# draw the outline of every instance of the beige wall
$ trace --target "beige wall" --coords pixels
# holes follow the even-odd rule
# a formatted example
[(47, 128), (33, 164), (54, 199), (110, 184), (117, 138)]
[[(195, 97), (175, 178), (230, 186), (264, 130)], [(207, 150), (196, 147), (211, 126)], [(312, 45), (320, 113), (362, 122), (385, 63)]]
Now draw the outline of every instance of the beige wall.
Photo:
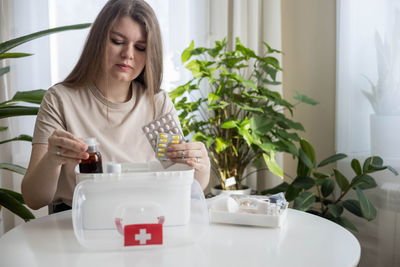
[[(284, 55), (282, 60), (283, 66), (283, 93), (285, 98), (291, 100), (296, 90), (315, 99), (321, 103), (316, 106), (302, 105), (296, 106), (294, 120), (302, 123), (306, 131), (299, 134), (312, 143), (316, 151), (317, 162), (335, 153), (334, 143), (335, 139), (335, 72), (336, 66), (335, 62), (336, 56), (336, 0), (282, 0), (282, 48)], [(295, 175), (296, 165), (289, 156), (285, 156), (285, 171)]]

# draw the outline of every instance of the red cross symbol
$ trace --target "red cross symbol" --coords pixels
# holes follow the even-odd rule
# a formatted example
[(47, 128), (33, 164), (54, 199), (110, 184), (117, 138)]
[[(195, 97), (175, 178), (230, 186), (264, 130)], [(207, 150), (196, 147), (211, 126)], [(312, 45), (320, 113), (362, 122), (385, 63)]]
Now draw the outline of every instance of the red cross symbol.
[(147, 241), (147, 240), (151, 240), (151, 234), (148, 234), (146, 231), (146, 229), (140, 229), (140, 233), (139, 234), (135, 234), (135, 240), (138, 241), (139, 241), (140, 245), (145, 245)]
[(136, 224), (132, 225), (126, 225), (124, 228), (124, 246), (147, 245), (163, 244), (162, 231), (162, 224)]

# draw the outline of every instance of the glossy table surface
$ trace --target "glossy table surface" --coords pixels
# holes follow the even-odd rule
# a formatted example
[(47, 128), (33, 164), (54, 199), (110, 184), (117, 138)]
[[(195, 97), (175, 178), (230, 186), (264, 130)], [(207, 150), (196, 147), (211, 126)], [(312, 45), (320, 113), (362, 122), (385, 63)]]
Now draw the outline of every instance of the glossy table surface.
[(32, 267), (39, 266), (66, 266), (70, 267), (79, 266), (158, 266), (227, 266), (231, 267), (282, 266), (315, 266), (322, 267), (336, 266), (341, 267), (357, 265), (361, 252), (359, 242), (350, 232), (338, 225), (322, 218), (300, 211), (289, 209), (286, 221), (281, 228), (270, 228), (220, 224), (211, 224), (206, 234), (194, 244), (177, 247), (169, 247), (138, 249), (125, 249), (113, 251), (96, 251), (87, 249), (81, 246), (75, 237), (71, 217), (71, 211), (64, 212), (39, 218), (19, 226), (8, 232), (0, 238), (0, 266), (28, 266)]

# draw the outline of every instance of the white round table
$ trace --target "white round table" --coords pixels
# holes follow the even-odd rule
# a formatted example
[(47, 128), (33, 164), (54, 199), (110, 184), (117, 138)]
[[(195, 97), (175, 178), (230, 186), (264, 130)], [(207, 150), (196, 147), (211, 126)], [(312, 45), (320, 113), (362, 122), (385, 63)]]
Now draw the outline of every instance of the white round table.
[(300, 211), (289, 209), (286, 223), (280, 228), (271, 228), (218, 224), (211, 224), (206, 235), (202, 239), (191, 245), (178, 247), (127, 249), (116, 251), (95, 251), (84, 248), (76, 240), (72, 226), (71, 211), (68, 211), (39, 218), (19, 226), (4, 234), (0, 239), (0, 266), (11, 267), (15, 266), (24, 267), (66, 266), (70, 267), (79, 266), (113, 267), (118, 266), (153, 266), (157, 267), (174, 266), (197, 266), (201, 267), (224, 266), (234, 267), (281, 266), (289, 266), (326, 267), (333, 266), (344, 267), (357, 265), (360, 257), (360, 246), (358, 241), (350, 232), (338, 225), (322, 218)]

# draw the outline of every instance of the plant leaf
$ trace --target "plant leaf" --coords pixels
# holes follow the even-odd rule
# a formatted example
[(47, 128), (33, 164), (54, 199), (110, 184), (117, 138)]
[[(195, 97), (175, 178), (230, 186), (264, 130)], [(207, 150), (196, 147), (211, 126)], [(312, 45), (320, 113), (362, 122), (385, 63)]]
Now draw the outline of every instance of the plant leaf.
[(216, 140), (216, 149), (217, 153), (219, 153), (223, 151), (228, 148), (229, 144), (230, 143), (226, 141), (220, 137), (219, 136)]
[(228, 129), (237, 127), (237, 121), (234, 120), (230, 120), (225, 122), (221, 125), (221, 128)]
[(20, 135), (14, 138), (5, 140), (0, 142), (0, 144), (3, 144), (8, 142), (17, 141), (25, 141), (32, 142), (32, 137), (28, 135)]
[(337, 161), (347, 157), (347, 155), (342, 153), (338, 153), (338, 154), (333, 155), (325, 159), (318, 164), (318, 167), (322, 167), (329, 164)]
[(315, 184), (315, 180), (309, 177), (298, 177), (293, 181), (292, 185), (296, 188), (299, 188), (307, 190), (308, 189), (312, 188)]
[(321, 192), (323, 196), (323, 197), (327, 197), (333, 192), (334, 188), (335, 185), (333, 180), (329, 179), (325, 179), (321, 187)]
[(352, 181), (352, 186), (355, 187), (357, 186), (358, 187), (362, 190), (370, 189), (373, 188), (377, 187), (377, 184), (374, 178), (366, 174), (365, 174), (361, 176), (356, 176)]
[(209, 104), (214, 102), (220, 98), (221, 97), (217, 95), (212, 92), (211, 92), (208, 97), (208, 102)]
[(340, 217), (343, 212), (343, 207), (339, 205), (337, 205), (329, 204), (328, 206), (328, 210), (331, 215), (335, 218)]
[(309, 142), (304, 139), (301, 139), (300, 141), (300, 145), (302, 149), (306, 154), (310, 160), (312, 164), (311, 167), (306, 164), (308, 163), (304, 162), (308, 167), (312, 168), (315, 162), (316, 162), (315, 151), (313, 147)]
[(1, 59), (12, 58), (16, 58), (27, 57), (32, 55), (34, 54), (24, 53), (2, 53), (4, 54), (0, 54), (0, 61)]
[(23, 195), (14, 191), (2, 188), (0, 188), (0, 192), (3, 192), (8, 194), (14, 198), (15, 199), (22, 204), (25, 204), (24, 200), (22, 196)]
[(193, 50), (194, 46), (194, 41), (191, 41), (191, 42), (188, 48), (187, 48), (182, 52), (181, 59), (181, 63), (183, 64), (190, 59), (191, 55), (191, 51)]
[(2, 54), (11, 49), (26, 42), (54, 33), (69, 30), (83, 29), (88, 27), (92, 24), (88, 23), (84, 23), (86, 24), (79, 24), (66, 26), (58, 27), (41, 31), (37, 32), (10, 40), (2, 43), (0, 43), (0, 54)]
[(9, 194), (8, 193), (4, 191), (0, 191), (0, 205), (6, 208), (12, 212), (13, 213), (22, 218), (25, 222), (35, 218), (33, 214), (22, 204), (20, 203), (18, 199), (14, 198), (13, 195)]
[(47, 90), (39, 89), (35, 90), (27, 91), (20, 91), (16, 92), (16, 93), (11, 100), (12, 101), (20, 101), (37, 104), (41, 104), (43, 98)]
[(286, 191), (285, 196), (286, 200), (289, 202), (293, 200), (297, 197), (298, 197), (300, 193), (302, 190), (303, 189), (296, 188), (292, 185), (289, 185), (289, 186)]
[(37, 115), (39, 109), (38, 107), (34, 107), (16, 106), (10, 106), (8, 107), (4, 107), (0, 109), (0, 119), (17, 116), (36, 115)]
[(346, 209), (353, 214), (359, 217), (363, 217), (361, 209), (360, 202), (357, 200), (351, 199), (349, 199), (342, 202), (342, 203), (345, 209)]
[(352, 230), (358, 232), (358, 230), (347, 218), (343, 217), (339, 217), (334, 219), (336, 223), (337, 223), (342, 226), (350, 230)]
[(316, 200), (316, 198), (314, 194), (310, 192), (304, 192), (295, 198), (293, 208), (298, 210), (305, 211), (309, 210), (311, 208), (313, 204)]
[[(383, 166), (383, 162), (382, 158), (375, 156), (373, 157), (369, 157), (364, 161), (363, 166), (363, 172), (365, 173), (370, 171), (374, 169), (374, 168), (375, 167), (379, 167), (382, 168)], [(373, 164), (374, 166), (373, 168)]]
[(302, 103), (310, 104), (311, 105), (315, 105), (319, 104), (319, 102), (305, 95), (301, 94), (300, 93), (296, 91), (296, 96), (292, 97), (296, 100)]
[(393, 173), (393, 174), (397, 176), (398, 174), (397, 170), (394, 169), (394, 168), (389, 165), (388, 164), (387, 169)]
[(364, 218), (369, 221), (373, 220), (376, 216), (376, 210), (374, 206), (370, 202), (367, 198), (364, 193), (360, 188), (356, 187), (356, 191), (358, 198), (360, 202), (361, 211)]
[(0, 169), (4, 169), (15, 172), (20, 174), (25, 175), (26, 171), (26, 168), (23, 167), (15, 164), (5, 163), (0, 163)]
[(313, 167), (313, 166), (312, 162), (308, 156), (304, 151), (303, 149), (299, 149), (299, 156), (300, 160), (304, 163), (307, 168), (311, 170)]
[(330, 173), (320, 172), (315, 172), (317, 171), (313, 172), (314, 177), (321, 179), (328, 178), (332, 175)]
[(353, 159), (351, 162), (351, 166), (354, 171), (356, 174), (357, 175), (362, 175), (362, 170), (360, 162), (356, 159)]
[(289, 184), (286, 182), (284, 182), (280, 184), (279, 185), (274, 187), (270, 189), (268, 189), (261, 191), (262, 196), (263, 195), (274, 194), (282, 192), (286, 192), (287, 188), (288, 190)]
[(270, 152), (270, 155), (263, 153), (263, 157), (266, 164), (268, 168), (272, 173), (276, 175), (282, 179), (283, 179), (283, 171), (277, 163), (275, 159), (274, 154), (273, 152)]
[(336, 181), (340, 188), (343, 192), (347, 190), (348, 189), (350, 185), (348, 180), (347, 179), (341, 172), (336, 169), (334, 169), (334, 172)]
[(1, 76), (9, 72), (10, 71), (10, 67), (8, 66), (6, 67), (0, 68), (0, 76)]

